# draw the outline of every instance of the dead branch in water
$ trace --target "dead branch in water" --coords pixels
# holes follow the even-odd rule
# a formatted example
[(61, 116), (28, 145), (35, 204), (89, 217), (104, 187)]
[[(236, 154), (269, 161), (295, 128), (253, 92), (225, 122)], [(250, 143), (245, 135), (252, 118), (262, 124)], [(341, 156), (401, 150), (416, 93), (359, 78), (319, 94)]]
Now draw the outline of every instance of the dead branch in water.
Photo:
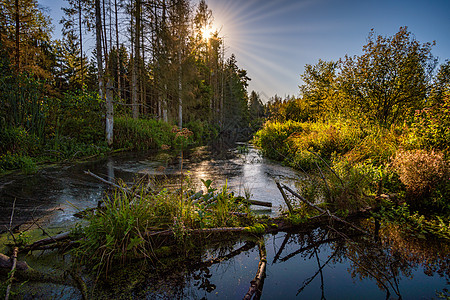
[(259, 245), (260, 260), (258, 266), (257, 272), (254, 278), (251, 282), (251, 286), (246, 294), (243, 299), (248, 300), (252, 298), (255, 293), (261, 293), (262, 291), (263, 280), (265, 276), (265, 272), (267, 261), (266, 257), (267, 257), (265, 245), (265, 244), (264, 240)]
[(9, 298), (9, 297), (13, 279), (14, 281), (14, 276), (16, 269), (17, 261), (18, 247), (14, 247), (12, 257), (11, 255), (12, 263), (11, 270), (9, 279), (9, 283), (7, 287), (6, 292), (5, 300), (8, 300)]
[(317, 210), (319, 213), (326, 214), (331, 218), (342, 223), (347, 225), (365, 234), (370, 234), (365, 230), (359, 227), (340, 218), (332, 214), (327, 210), (321, 208), (313, 204), (297, 193), (285, 185), (281, 186), (288, 191), (293, 195), (309, 206)]

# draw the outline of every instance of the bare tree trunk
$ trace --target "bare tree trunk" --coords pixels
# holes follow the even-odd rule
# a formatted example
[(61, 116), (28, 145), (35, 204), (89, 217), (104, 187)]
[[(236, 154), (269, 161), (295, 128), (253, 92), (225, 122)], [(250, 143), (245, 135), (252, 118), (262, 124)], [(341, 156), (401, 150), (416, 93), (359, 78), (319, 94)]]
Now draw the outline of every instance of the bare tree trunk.
[(106, 129), (105, 127), (106, 135), (106, 139), (109, 146), (113, 145), (113, 138), (114, 116), (113, 95), (113, 85), (112, 81), (111, 76), (107, 76), (106, 93)]
[[(98, 70), (99, 94), (100, 98), (104, 100), (104, 76), (103, 72), (102, 49), (102, 24), (101, 13), (100, 0), (95, 0), (96, 27), (96, 46)], [(106, 134), (106, 139), (109, 145), (111, 145), (113, 141), (113, 106), (111, 92), (112, 92), (111, 81), (110, 77), (108, 77), (108, 80), (106, 96), (106, 124), (105, 128)]]
[(81, 82), (81, 87), (83, 91), (84, 89), (84, 75), (83, 70), (84, 72), (83, 57), (83, 45), (82, 26), (82, 17), (81, 0), (78, 0), (78, 17), (79, 29), (80, 49), (80, 62)]
[(107, 58), (108, 56), (108, 47), (107, 43), (106, 18), (105, 4), (105, 0), (102, 0), (103, 24), (102, 23), (103, 30), (103, 38), (104, 48), (105, 66), (105, 70), (107, 67), (107, 63), (105, 63), (109, 60)]
[(181, 33), (180, 35), (180, 43), (178, 53), (179, 64), (178, 77), (178, 95), (179, 99), (178, 112), (178, 124), (180, 129), (182, 128), (183, 124), (182, 105), (182, 73), (181, 54)]
[(96, 53), (97, 57), (98, 73), (99, 95), (102, 100), (104, 98), (103, 83), (103, 71), (102, 50), (102, 26), (101, 13), (100, 0), (95, 0), (95, 4), (96, 26)]
[(119, 45), (119, 36), (118, 23), (119, 23), (118, 19), (118, 15), (117, 0), (115, 0), (114, 4), (115, 6), (115, 21), (116, 41), (116, 46), (117, 72), (117, 93), (120, 100), (121, 97), (121, 83), (120, 64)]
[(15, 42), (16, 50), (15, 48), (16, 54), (15, 52), (16, 58), (15, 56), (16, 62), (16, 73), (18, 74), (20, 71), (20, 28), (19, 9), (19, 0), (15, 0)]
[(134, 34), (134, 45), (135, 47), (133, 63), (132, 80), (132, 115), (135, 120), (139, 117), (139, 107), (138, 84), (138, 72), (140, 56), (139, 54), (140, 52), (140, 17), (141, 1), (137, 0), (135, 4), (135, 22), (136, 22)]

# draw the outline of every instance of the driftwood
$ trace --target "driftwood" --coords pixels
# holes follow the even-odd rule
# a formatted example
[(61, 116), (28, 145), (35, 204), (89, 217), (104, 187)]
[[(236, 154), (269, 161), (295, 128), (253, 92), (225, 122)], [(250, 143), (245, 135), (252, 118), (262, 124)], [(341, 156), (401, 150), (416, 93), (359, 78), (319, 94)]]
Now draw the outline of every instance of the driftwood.
[(249, 200), (243, 200), (246, 202), (251, 203), (249, 204), (253, 205), (268, 207), (272, 207), (272, 203), (270, 202), (266, 202), (257, 200), (253, 200), (247, 199)]
[[(128, 188), (120, 186), (113, 182), (107, 180), (89, 171), (85, 171), (84, 173), (93, 177), (97, 179), (102, 182), (122, 190), (128, 192), (132, 192)], [(272, 207), (272, 203), (263, 201), (255, 200), (248, 200), (246, 199), (242, 201), (244, 201), (249, 203), (253, 205), (255, 205), (267, 207)], [(197, 193), (192, 196), (194, 196), (198, 195), (198, 197), (194, 197), (192, 198), (194, 199), (193, 203), (196, 203), (201, 195), (202, 194)], [(135, 195), (137, 198), (141, 198), (141, 196), (137, 194)]]
[(266, 258), (267, 256), (266, 252), (265, 243), (263, 242), (259, 246), (260, 259), (257, 272), (254, 278), (251, 282), (250, 288), (246, 294), (243, 299), (248, 300), (252, 298), (254, 294), (258, 292), (259, 293), (261, 294), (262, 290), (263, 281), (265, 276), (265, 271), (267, 262)]
[[(213, 228), (193, 229), (184, 229), (183, 232), (189, 234), (194, 234), (213, 233), (218, 233), (227, 232), (231, 233), (236, 232), (243, 232), (249, 229), (247, 228), (249, 227), (221, 227), (217, 228)], [(173, 230), (169, 229), (169, 230), (158, 231), (154, 232), (148, 232), (143, 235), (147, 236), (171, 236), (176, 234)]]
[[(121, 190), (125, 192), (131, 193), (132, 192), (129, 188), (123, 187), (113, 182), (107, 180), (93, 173), (88, 170), (89, 171), (85, 171), (84, 173), (93, 177), (104, 183), (105, 183)], [(140, 195), (136, 193), (136, 194), (133, 195), (141, 200), (141, 196)]]

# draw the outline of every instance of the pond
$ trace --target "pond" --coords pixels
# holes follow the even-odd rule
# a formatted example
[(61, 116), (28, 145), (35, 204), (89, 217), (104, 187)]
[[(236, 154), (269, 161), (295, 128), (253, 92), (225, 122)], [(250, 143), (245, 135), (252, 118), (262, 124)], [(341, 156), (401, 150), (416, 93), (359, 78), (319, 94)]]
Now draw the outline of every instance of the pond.
[[(450, 282), (450, 246), (447, 242), (427, 240), (404, 235), (400, 227), (383, 227), (378, 236), (362, 236), (333, 224), (312, 229), (265, 235), (262, 240), (255, 237), (230, 236), (217, 240), (207, 238), (198, 249), (153, 263), (146, 261), (133, 261), (114, 269), (107, 280), (97, 281), (93, 278), (86, 277), (89, 287), (94, 291), (93, 298), (103, 299), (122, 298), (145, 299), (242, 299), (249, 289), (250, 283), (256, 275), (260, 258), (260, 250), (265, 248), (267, 261), (261, 293), (256, 298), (273, 299), (427, 299), (447, 296)], [(77, 210), (96, 206), (98, 201), (107, 190), (108, 186), (85, 174), (86, 169), (108, 180), (121, 179), (130, 184), (136, 177), (148, 176), (168, 179), (168, 184), (175, 188), (179, 185), (181, 163), (185, 174), (189, 174), (197, 188), (201, 188), (200, 179), (212, 179), (217, 187), (225, 184), (237, 194), (251, 193), (253, 199), (274, 203), (272, 209), (253, 207), (257, 212), (276, 216), (283, 202), (275, 183), (275, 179), (292, 186), (297, 181), (302, 179), (302, 174), (276, 163), (262, 158), (255, 149), (242, 147), (217, 154), (202, 146), (186, 153), (182, 161), (176, 156), (165, 153), (122, 153), (91, 162), (45, 168), (33, 175), (11, 175), (0, 178), (1, 227), (9, 226), (12, 207), (15, 206), (13, 226), (39, 219), (43, 220), (47, 227), (71, 227), (77, 220), (73, 215)], [(24, 298), (55, 298), (78, 299), (82, 296), (77, 289), (69, 285), (41, 283), (28, 283), (19, 289)], [(46, 268), (60, 268), (66, 264), (65, 258), (55, 259), (51, 252), (41, 256), (40, 261), (48, 255)], [(40, 263), (30, 257), (28, 263), (36, 268)], [(367, 229), (374, 225), (369, 221), (364, 224)]]

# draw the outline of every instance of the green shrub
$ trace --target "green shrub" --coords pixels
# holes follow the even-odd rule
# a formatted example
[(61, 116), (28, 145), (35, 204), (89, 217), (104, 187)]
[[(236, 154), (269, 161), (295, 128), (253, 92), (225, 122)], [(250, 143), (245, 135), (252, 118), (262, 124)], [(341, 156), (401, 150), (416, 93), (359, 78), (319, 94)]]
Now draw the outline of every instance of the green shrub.
[(127, 117), (116, 117), (114, 121), (114, 148), (123, 148), (137, 150), (159, 149), (163, 145), (172, 145), (175, 135), (172, 131), (172, 127), (168, 124), (162, 121), (150, 119), (134, 119)]
[(6, 154), (0, 155), (0, 173), (4, 171), (11, 170), (21, 169), (23, 172), (28, 173), (32, 173), (36, 171), (36, 164), (32, 158), (31, 157), (18, 154), (12, 154), (8, 152)]
[(5, 127), (0, 129), (0, 154), (4, 154), (8, 152), (13, 153), (17, 153), (31, 155), (37, 152), (41, 143), (41, 141), (35, 134), (27, 132), (24, 128), (20, 127)]
[(447, 93), (443, 98), (442, 102), (439, 103), (430, 108), (426, 108), (422, 110), (416, 111), (412, 125), (408, 132), (404, 137), (403, 144), (407, 149), (437, 149), (443, 151), (446, 156), (450, 155), (450, 93)]

